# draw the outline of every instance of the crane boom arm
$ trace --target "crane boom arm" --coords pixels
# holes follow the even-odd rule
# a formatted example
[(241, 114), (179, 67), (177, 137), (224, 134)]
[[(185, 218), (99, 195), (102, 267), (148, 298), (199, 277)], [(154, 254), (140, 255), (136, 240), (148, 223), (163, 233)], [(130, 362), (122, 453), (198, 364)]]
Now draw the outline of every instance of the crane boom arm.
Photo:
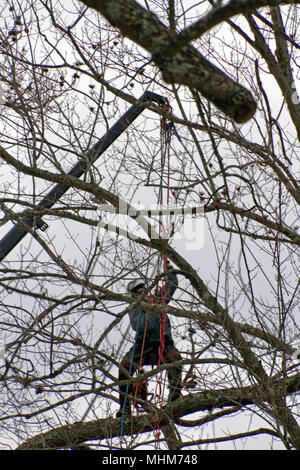
[[(146, 104), (152, 101), (162, 105), (166, 104), (167, 100), (163, 97), (152, 92), (146, 91), (140, 98), (137, 104), (131, 106), (121, 117), (108, 131), (87, 153), (85, 160), (81, 159), (73, 166), (67, 174), (79, 178), (84, 174), (89, 164), (95, 162), (121, 134), (125, 130), (129, 127), (132, 123), (142, 112), (145, 108)], [(22, 219), (21, 223), (17, 223), (0, 241), (0, 260), (1, 262), (25, 236), (34, 225), (42, 230), (46, 230), (47, 224), (39, 217), (35, 217), (28, 215)], [(70, 187), (70, 185), (59, 183), (53, 187), (45, 197), (38, 203), (37, 207), (45, 208), (49, 209), (63, 196)], [(29, 227), (26, 230), (25, 226)]]

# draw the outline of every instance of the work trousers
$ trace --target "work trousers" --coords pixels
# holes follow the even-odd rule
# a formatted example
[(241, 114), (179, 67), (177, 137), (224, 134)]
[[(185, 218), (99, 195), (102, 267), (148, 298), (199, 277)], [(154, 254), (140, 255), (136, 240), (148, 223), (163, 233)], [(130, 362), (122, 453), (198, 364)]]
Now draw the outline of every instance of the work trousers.
[[(142, 352), (142, 342), (137, 342), (134, 347), (129, 350), (120, 362), (119, 375), (119, 380), (125, 380), (129, 377), (122, 371), (122, 367), (132, 376), (139, 367), (145, 365), (157, 365), (159, 358), (159, 348), (160, 344), (157, 342), (145, 342), (144, 348)], [(169, 394), (168, 401), (173, 401), (180, 397), (181, 392), (182, 366), (178, 366), (168, 368), (167, 372), (169, 387)], [(162, 363), (169, 364), (178, 361), (182, 359), (179, 351), (175, 347), (172, 341), (167, 337), (165, 337), (165, 343), (163, 353), (163, 358)], [(123, 385), (119, 387), (119, 398), (120, 406), (123, 407), (125, 399), (126, 399), (125, 407), (130, 406), (130, 399), (127, 395), (132, 395), (132, 385)]]

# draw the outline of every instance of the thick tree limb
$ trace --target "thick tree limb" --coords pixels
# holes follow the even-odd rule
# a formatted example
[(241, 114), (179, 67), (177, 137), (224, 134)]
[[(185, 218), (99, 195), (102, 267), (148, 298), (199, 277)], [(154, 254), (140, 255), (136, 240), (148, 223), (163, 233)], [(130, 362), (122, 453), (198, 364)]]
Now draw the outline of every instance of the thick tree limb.
[[(189, 86), (196, 89), (207, 99), (227, 115), (239, 123), (247, 122), (254, 114), (256, 109), (256, 103), (250, 92), (242, 86), (237, 83), (209, 61), (195, 48), (189, 45), (179, 48), (173, 47), (176, 43), (176, 37), (154, 14), (147, 11), (134, 0), (82, 0), (86, 5), (95, 9), (103, 15), (112, 25), (120, 30), (122, 34), (144, 48), (152, 55), (152, 59), (159, 68), (165, 81), (169, 83), (175, 83)], [(172, 54), (168, 53), (172, 49)]]
[[(106, 438), (118, 437), (120, 434), (120, 428), (121, 418), (115, 419), (111, 418), (90, 421), (86, 423), (74, 423), (63, 426), (38, 435), (30, 439), (19, 446), (17, 450), (49, 449), (68, 448), (88, 441), (95, 440), (99, 441)], [(166, 406), (162, 415), (160, 423), (161, 427), (167, 424), (171, 416), (174, 419), (199, 411), (209, 411), (216, 408), (224, 408), (228, 406), (242, 406), (258, 404), (263, 402), (265, 398), (263, 393), (260, 388), (256, 386), (249, 387), (225, 389), (214, 391), (202, 392), (189, 395), (178, 400), (172, 404)], [(123, 435), (129, 435), (138, 433), (149, 432), (153, 430), (154, 422), (150, 415), (144, 415), (137, 417), (133, 417), (125, 420)], [(286, 379), (272, 382), (272, 389), (277, 396), (286, 396), (300, 391), (300, 373)]]

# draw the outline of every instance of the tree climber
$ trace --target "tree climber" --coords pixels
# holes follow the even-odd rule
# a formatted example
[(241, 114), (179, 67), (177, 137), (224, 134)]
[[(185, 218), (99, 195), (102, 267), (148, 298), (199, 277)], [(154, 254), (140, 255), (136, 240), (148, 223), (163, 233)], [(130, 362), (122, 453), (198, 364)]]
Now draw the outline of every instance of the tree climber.
[[(130, 311), (129, 315), (131, 326), (136, 332), (136, 338), (134, 346), (127, 352), (120, 363), (119, 372), (119, 381), (128, 379), (128, 375), (121, 369), (123, 368), (132, 376), (137, 369), (143, 365), (153, 365), (158, 363), (159, 357), (159, 349), (161, 345), (160, 333), (161, 329), (161, 322), (159, 312), (150, 311), (146, 312), (137, 308)], [(167, 260), (166, 265), (167, 270), (165, 286), (161, 288), (156, 297), (148, 296), (143, 299), (148, 303), (152, 303), (165, 304), (169, 303), (178, 285), (178, 278)], [(166, 313), (165, 315), (164, 342), (163, 354), (161, 358), (163, 363), (172, 363), (181, 359), (180, 353), (175, 347), (171, 332), (171, 323)], [(168, 368), (169, 396), (167, 401), (174, 401), (180, 397), (181, 391), (181, 384), (182, 366), (177, 366)], [(132, 395), (132, 385), (123, 385), (119, 387), (119, 398), (120, 408), (117, 413), (117, 417), (131, 414), (131, 401), (129, 396)], [(135, 298), (142, 296), (146, 285), (142, 279), (137, 279), (129, 283), (127, 289), (130, 294)]]

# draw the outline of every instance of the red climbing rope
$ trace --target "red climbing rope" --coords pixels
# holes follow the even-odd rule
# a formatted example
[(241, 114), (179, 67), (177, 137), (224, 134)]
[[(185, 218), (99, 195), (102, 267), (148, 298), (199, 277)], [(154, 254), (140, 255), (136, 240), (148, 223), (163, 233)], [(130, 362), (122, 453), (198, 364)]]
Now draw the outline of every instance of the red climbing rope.
[[(167, 198), (166, 202), (168, 207), (170, 200), (170, 133), (168, 130), (167, 121), (165, 117), (162, 117), (161, 122), (161, 135), (165, 142), (162, 142), (162, 147), (164, 144), (166, 148), (167, 160), (167, 169), (168, 173), (167, 180)], [(161, 365), (163, 362), (164, 342), (165, 328), (166, 316), (165, 312), (160, 312), (159, 316), (160, 318), (160, 339), (159, 356), (158, 365)], [(161, 304), (166, 304), (166, 289), (167, 285), (166, 276), (164, 278), (163, 285), (161, 291)], [(165, 254), (163, 257), (163, 266), (165, 272), (167, 269), (167, 258)], [(167, 100), (163, 108), (164, 110), (169, 112), (171, 108)], [(163, 192), (161, 189), (160, 196), (160, 203), (163, 204)]]
[[(167, 156), (167, 195), (166, 202), (169, 206), (170, 196), (170, 133), (168, 129), (167, 121), (164, 116), (161, 120), (161, 125), (162, 147), (165, 147), (165, 153), (164, 157)], [(160, 343), (158, 353), (158, 366), (164, 363), (165, 334), (166, 314), (165, 312), (159, 312), (160, 324)], [(162, 407), (163, 403), (163, 399), (162, 372), (161, 372), (156, 384), (155, 397), (155, 406), (159, 406)], [(160, 417), (157, 415), (154, 426), (154, 431), (156, 442), (156, 450), (158, 447), (158, 442), (160, 435)], [(163, 285), (161, 289), (161, 304), (166, 304), (167, 284), (167, 280), (165, 275), (163, 282)], [(168, 266), (168, 261), (166, 255), (163, 255), (163, 266), (165, 272)], [(161, 180), (160, 203), (162, 206), (163, 202), (162, 179)], [(165, 111), (170, 111), (170, 106), (168, 102), (164, 107)], [(163, 173), (164, 160), (162, 157), (162, 171)], [(160, 228), (160, 237), (161, 235), (161, 226)], [(170, 235), (169, 234), (162, 234), (164, 235)]]

